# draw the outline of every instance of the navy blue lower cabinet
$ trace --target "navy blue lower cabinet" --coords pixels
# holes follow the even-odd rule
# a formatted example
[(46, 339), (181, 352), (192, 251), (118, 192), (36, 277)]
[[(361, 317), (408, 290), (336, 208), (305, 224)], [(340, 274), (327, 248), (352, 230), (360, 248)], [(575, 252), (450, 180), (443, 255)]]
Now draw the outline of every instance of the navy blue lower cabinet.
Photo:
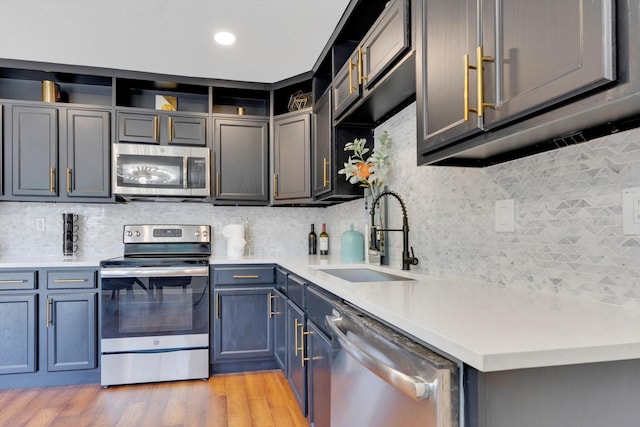
[(311, 321), (307, 321), (306, 341), (307, 359), (308, 386), (309, 422), (312, 427), (330, 427), (331, 417), (331, 354), (332, 348), (330, 339)]
[(0, 295), (0, 374), (32, 373), (36, 371), (36, 294), (14, 294), (12, 295)]
[(279, 368), (286, 373), (287, 352), (286, 317), (286, 306), (287, 300), (285, 295), (281, 291), (274, 290), (272, 296), (272, 310), (271, 315), (274, 322), (274, 331), (273, 335), (274, 347), (274, 356)]
[(97, 367), (97, 293), (90, 293), (48, 294), (46, 301), (47, 367), (48, 372), (93, 369)]
[(221, 287), (214, 290), (213, 322), (212, 326), (213, 356), (213, 361), (228, 360), (273, 358), (273, 318), (271, 311), (273, 288), (269, 286), (255, 286), (253, 287)]
[(295, 397), (304, 416), (307, 416), (307, 371), (305, 363), (305, 348), (304, 344), (305, 334), (305, 313), (295, 304), (291, 300), (287, 301), (286, 316), (287, 342), (287, 378)]

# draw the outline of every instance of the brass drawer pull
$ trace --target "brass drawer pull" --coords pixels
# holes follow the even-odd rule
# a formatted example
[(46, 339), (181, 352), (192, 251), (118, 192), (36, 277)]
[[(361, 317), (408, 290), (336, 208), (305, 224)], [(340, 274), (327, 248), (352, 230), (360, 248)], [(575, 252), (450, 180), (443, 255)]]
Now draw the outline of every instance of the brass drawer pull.
[(71, 193), (72, 189), (72, 169), (68, 167), (67, 167), (66, 171), (67, 187), (67, 193)]
[(86, 279), (56, 279), (52, 282), (57, 283), (83, 283), (89, 281)]
[(233, 275), (232, 278), (235, 279), (258, 279), (261, 277), (258, 275)]
[(26, 280), (0, 280), (0, 284), (21, 284), (27, 282)]
[(277, 297), (269, 292), (269, 318), (272, 318), (273, 316), (279, 314), (273, 310), (273, 300)]
[(53, 323), (51, 315), (52, 315), (52, 308), (53, 300), (49, 298), (47, 299), (46, 308), (46, 328), (50, 327)]
[(172, 142), (173, 140), (173, 121), (171, 116), (169, 116), (168, 119), (168, 134), (169, 142)]

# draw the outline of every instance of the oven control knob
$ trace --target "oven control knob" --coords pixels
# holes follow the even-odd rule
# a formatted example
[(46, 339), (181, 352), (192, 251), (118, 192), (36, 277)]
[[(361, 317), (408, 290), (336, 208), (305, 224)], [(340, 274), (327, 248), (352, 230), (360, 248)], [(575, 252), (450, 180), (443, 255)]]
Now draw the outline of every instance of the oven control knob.
[(199, 231), (195, 231), (195, 236), (196, 238), (200, 237), (200, 233)]
[(127, 231), (126, 234), (129, 238), (130, 237), (134, 234), (130, 231)]
[(135, 235), (136, 237), (140, 237), (141, 234), (140, 231), (135, 231)]
[(208, 232), (207, 231), (203, 231), (202, 234), (202, 236), (206, 238), (208, 236)]

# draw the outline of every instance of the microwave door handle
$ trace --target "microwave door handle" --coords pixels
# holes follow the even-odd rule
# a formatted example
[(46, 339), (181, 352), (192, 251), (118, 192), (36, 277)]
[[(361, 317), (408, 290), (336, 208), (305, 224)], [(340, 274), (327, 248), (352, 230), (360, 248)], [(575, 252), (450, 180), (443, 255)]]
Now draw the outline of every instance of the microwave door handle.
[(183, 160), (183, 188), (185, 189), (189, 188), (188, 177), (188, 167), (189, 157), (184, 155)]

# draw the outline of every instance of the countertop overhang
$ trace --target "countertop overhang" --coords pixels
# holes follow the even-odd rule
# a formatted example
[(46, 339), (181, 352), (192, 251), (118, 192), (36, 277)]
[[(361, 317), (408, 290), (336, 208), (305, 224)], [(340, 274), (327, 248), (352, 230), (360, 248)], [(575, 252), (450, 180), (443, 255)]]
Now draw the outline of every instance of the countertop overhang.
[[(320, 268), (360, 267), (364, 264), (342, 265), (337, 257), (305, 256), (246, 257), (238, 259), (214, 257), (210, 260), (211, 265), (276, 264), (296, 275), (338, 296), (423, 343), (458, 361), (484, 372), (625, 360), (640, 358), (640, 309), (613, 305), (548, 293), (488, 283), (478, 280), (372, 266), (366, 267), (409, 277), (413, 281), (375, 282), (350, 282), (320, 271)], [(13, 260), (0, 260), (0, 268), (99, 267), (100, 260), (78, 257), (60, 258), (55, 259)]]

